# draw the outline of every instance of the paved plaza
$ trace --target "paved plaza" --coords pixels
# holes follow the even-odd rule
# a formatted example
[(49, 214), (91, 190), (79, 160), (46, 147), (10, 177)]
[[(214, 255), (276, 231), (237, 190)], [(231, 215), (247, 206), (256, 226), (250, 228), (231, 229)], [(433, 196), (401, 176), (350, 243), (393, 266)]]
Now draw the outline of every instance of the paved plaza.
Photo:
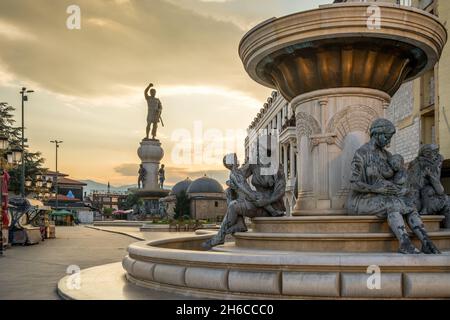
[[(121, 261), (126, 254), (126, 249), (129, 244), (138, 241), (134, 238), (116, 233), (101, 231), (81, 226), (73, 227), (57, 227), (56, 232), (57, 238), (47, 240), (36, 245), (28, 246), (15, 246), (5, 252), (4, 256), (0, 258), (0, 299), (60, 299), (56, 290), (56, 285), (59, 280), (66, 275), (67, 268), (71, 265), (76, 265), (83, 269), (105, 264)], [(156, 292), (152, 295), (147, 290), (148, 298), (177, 298), (174, 296), (166, 296)], [(147, 237), (161, 238), (168, 234), (158, 233)], [(134, 231), (138, 228), (131, 228), (125, 231)], [(113, 227), (110, 231), (116, 231)]]

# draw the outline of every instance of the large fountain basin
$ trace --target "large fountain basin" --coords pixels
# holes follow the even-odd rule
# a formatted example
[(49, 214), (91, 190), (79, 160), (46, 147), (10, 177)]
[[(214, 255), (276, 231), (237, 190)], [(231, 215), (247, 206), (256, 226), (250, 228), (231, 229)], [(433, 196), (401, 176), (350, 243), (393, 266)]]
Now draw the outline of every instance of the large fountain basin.
[(279, 18), (274, 18), (260, 24), (248, 32), (241, 41), (239, 48), (239, 54), (246, 70), (252, 79), (267, 87), (278, 89), (288, 101), (299, 95), (317, 90), (344, 87), (362, 87), (380, 90), (392, 96), (404, 81), (410, 80), (432, 68), (439, 59), (447, 39), (447, 31), (435, 16), (414, 8), (388, 4), (377, 3), (381, 16), (380, 29), (368, 27), (368, 20), (372, 12), (367, 10), (372, 3), (347, 3), (321, 6), (317, 9), (301, 12)]

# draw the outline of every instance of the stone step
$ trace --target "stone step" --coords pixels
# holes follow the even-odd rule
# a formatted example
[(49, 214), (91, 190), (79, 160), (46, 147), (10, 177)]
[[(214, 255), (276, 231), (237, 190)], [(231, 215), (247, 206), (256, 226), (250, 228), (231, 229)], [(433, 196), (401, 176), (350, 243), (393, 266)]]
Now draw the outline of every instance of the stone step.
[[(234, 233), (236, 247), (241, 248), (271, 250), (314, 252), (397, 252), (398, 248), (398, 242), (392, 233), (349, 233), (284, 233), (286, 234), (277, 233), (245, 232), (247, 233)], [(439, 231), (429, 232), (429, 236), (440, 250), (450, 250), (450, 229), (444, 229)], [(416, 246), (420, 249), (421, 247), (419, 241), (413, 236), (412, 238)]]
[[(312, 216), (271, 218), (256, 218), (252, 219), (252, 228), (254, 232), (261, 233), (350, 233), (380, 233), (391, 232), (386, 220), (378, 218), (374, 216), (346, 216)], [(427, 232), (440, 231), (440, 225), (445, 216), (422, 216)]]
[(292, 216), (336, 216), (347, 215), (347, 210), (345, 209), (304, 209), (300, 210), (293, 210), (292, 212)]

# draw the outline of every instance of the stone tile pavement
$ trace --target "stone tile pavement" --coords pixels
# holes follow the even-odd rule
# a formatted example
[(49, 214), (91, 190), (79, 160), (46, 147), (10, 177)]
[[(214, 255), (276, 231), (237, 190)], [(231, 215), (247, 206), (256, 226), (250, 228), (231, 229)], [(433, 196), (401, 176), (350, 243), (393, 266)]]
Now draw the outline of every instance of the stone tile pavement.
[[(15, 246), (5, 251), (4, 256), (0, 257), (0, 299), (59, 299), (56, 289), (57, 282), (66, 275), (67, 268), (71, 265), (76, 265), (83, 269), (110, 263), (119, 262), (126, 254), (126, 249), (128, 245), (139, 240), (129, 236), (108, 232), (99, 231), (81, 226), (73, 227), (57, 227), (56, 232), (57, 239), (49, 239), (33, 246)], [(167, 233), (147, 234), (144, 238), (155, 239), (166, 237)], [(140, 230), (134, 227), (129, 230), (120, 230), (127, 232), (136, 233)], [(156, 298), (160, 296), (158, 292), (150, 294), (148, 298)], [(110, 231), (118, 231), (123, 228), (113, 227), (117, 230), (107, 230)]]

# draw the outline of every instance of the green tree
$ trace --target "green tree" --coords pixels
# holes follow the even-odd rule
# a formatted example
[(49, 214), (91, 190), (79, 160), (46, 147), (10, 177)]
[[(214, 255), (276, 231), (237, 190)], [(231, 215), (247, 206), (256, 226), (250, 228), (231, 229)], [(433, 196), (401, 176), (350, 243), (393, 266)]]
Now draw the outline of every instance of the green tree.
[[(15, 109), (6, 103), (0, 103), (0, 133), (5, 134), (8, 138), (10, 142), (10, 145), (14, 145), (21, 146), (21, 127), (15, 127), (15, 122), (13, 113)], [(41, 166), (45, 161), (40, 152), (30, 152), (26, 147), (24, 151), (25, 169), (25, 176), (34, 176), (38, 173), (45, 173), (47, 170)], [(21, 166), (16, 166), (9, 170), (9, 173), (11, 177), (9, 189), (15, 193), (20, 193), (21, 170)]]
[(139, 206), (143, 205), (143, 200), (133, 193), (130, 193), (125, 200), (121, 205), (120, 209), (123, 210), (132, 210), (135, 205), (139, 205)]
[(188, 196), (186, 192), (185, 191), (181, 191), (176, 197), (176, 202), (174, 210), (175, 213), (174, 218), (176, 219), (180, 219), (186, 216), (190, 216), (190, 201)]
[(19, 145), (21, 138), (21, 132), (20, 127), (14, 127), (15, 122), (13, 113), (15, 109), (11, 106), (6, 103), (0, 103), (0, 133), (5, 134), (8, 138), (11, 144)]
[(113, 210), (114, 212), (113, 208), (111, 208), (105, 207), (103, 210), (103, 215), (108, 217), (112, 216)]
[[(40, 152), (33, 153), (26, 150), (24, 154), (25, 160), (25, 177), (29, 176), (32, 177), (36, 176), (36, 174), (40, 173), (44, 173), (48, 170), (42, 167), (45, 160), (41, 156)], [(21, 166), (17, 166), (8, 171), (11, 177), (9, 189), (16, 193), (20, 193), (21, 173)]]

